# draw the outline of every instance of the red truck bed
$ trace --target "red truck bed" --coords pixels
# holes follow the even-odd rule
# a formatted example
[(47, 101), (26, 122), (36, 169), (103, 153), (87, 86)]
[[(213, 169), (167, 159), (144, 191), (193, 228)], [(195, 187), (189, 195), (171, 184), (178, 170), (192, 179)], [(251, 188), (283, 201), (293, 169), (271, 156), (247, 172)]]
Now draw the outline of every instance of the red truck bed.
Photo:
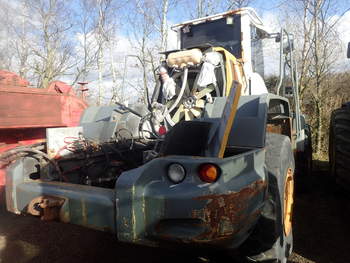
[[(81, 114), (87, 107), (87, 103), (75, 95), (71, 86), (59, 81), (52, 82), (47, 89), (29, 88), (29, 83), (14, 73), (0, 70), (0, 154), (8, 150), (18, 146), (31, 144), (45, 140), (46, 128), (53, 127), (62, 127), (77, 126), (79, 122)], [(0, 199), (5, 183), (5, 165), (0, 163)]]

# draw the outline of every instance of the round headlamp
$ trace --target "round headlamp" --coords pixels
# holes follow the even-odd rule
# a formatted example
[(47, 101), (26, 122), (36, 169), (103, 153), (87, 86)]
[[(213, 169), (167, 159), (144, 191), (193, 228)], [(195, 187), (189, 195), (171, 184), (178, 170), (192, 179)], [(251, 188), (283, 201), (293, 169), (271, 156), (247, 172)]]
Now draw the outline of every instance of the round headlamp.
[(186, 172), (184, 168), (181, 164), (176, 163), (172, 163), (174, 164), (169, 165), (168, 170), (168, 178), (174, 183), (178, 183), (182, 182), (185, 178), (186, 174)]

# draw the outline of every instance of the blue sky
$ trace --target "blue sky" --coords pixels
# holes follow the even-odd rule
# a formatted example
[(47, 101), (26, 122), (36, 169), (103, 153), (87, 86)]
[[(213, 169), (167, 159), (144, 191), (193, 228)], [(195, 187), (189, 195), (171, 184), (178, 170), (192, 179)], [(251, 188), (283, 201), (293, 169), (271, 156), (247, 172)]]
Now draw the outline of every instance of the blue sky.
[[(252, 0), (249, 6), (255, 8), (259, 15), (263, 16), (267, 13), (279, 13), (282, 6), (287, 5), (293, 1), (289, 0)], [(190, 14), (189, 8), (185, 8), (186, 10), (182, 7), (187, 7), (191, 5), (194, 7), (197, 1), (189, 0), (182, 0), (177, 6), (170, 11), (169, 16), (169, 20), (175, 23), (178, 23), (187, 20), (191, 19)], [(350, 0), (333, 0), (332, 4), (334, 12), (332, 15), (336, 14), (340, 14), (346, 10), (350, 8)], [(221, 2), (220, 0), (216, 2)]]

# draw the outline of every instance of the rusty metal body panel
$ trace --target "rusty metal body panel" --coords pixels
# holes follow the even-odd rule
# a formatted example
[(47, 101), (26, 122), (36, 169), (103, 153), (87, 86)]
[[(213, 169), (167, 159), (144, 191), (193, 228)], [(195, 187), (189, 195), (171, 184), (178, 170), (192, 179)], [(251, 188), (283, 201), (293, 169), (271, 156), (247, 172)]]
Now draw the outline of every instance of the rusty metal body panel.
[[(6, 195), (8, 210), (15, 213), (30, 213), (36, 215), (40, 215), (42, 219), (51, 220), (55, 219), (88, 227), (115, 233), (120, 241), (151, 245), (161, 245), (164, 241), (197, 245), (227, 246), (231, 248), (239, 246), (247, 237), (258, 219), (265, 200), (267, 183), (264, 163), (265, 153), (264, 149), (255, 149), (236, 155), (223, 158), (214, 158), (175, 156), (155, 159), (140, 167), (123, 173), (119, 178), (114, 189), (107, 189), (96, 187), (58, 182), (46, 182), (31, 179), (30, 175), (36, 172), (35, 165), (38, 161), (29, 157), (23, 158), (11, 165), (7, 174)], [(202, 163), (214, 163), (218, 165), (222, 172), (218, 181), (212, 184), (204, 183), (198, 178), (197, 169)], [(170, 163), (181, 163), (186, 169), (186, 179), (180, 184), (174, 184), (166, 177), (166, 170)], [(35, 212), (36, 207), (47, 208), (40, 211)]]
[[(127, 242), (158, 245), (165, 241), (191, 244), (224, 245), (231, 247), (236, 247), (244, 241), (258, 218), (264, 203), (267, 184), (264, 163), (265, 154), (263, 149), (249, 151), (242, 154), (222, 159), (214, 158), (190, 158), (177, 156), (157, 159), (140, 168), (126, 172), (118, 181), (116, 185), (117, 215), (117, 234), (119, 240)], [(218, 181), (212, 184), (201, 182), (197, 175), (198, 166), (203, 163), (215, 163), (221, 168), (222, 173)], [(174, 184), (168, 180), (164, 174), (169, 164), (174, 162), (182, 164), (186, 170), (186, 179), (180, 184)]]

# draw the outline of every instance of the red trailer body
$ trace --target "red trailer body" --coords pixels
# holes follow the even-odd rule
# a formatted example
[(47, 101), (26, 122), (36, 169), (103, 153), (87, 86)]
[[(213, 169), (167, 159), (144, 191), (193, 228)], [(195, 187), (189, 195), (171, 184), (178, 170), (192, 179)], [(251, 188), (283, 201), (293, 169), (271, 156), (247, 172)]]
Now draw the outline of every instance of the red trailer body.
[[(53, 127), (61, 127), (78, 126), (81, 114), (87, 107), (87, 103), (75, 95), (72, 87), (63, 82), (57, 81), (51, 83), (47, 89), (29, 88), (29, 83), (14, 73), (0, 70), (0, 154), (15, 147), (22, 145), (27, 145), (39, 142), (45, 141), (46, 133), (46, 128)], [(4, 192), (6, 163), (0, 163), (0, 199)]]

